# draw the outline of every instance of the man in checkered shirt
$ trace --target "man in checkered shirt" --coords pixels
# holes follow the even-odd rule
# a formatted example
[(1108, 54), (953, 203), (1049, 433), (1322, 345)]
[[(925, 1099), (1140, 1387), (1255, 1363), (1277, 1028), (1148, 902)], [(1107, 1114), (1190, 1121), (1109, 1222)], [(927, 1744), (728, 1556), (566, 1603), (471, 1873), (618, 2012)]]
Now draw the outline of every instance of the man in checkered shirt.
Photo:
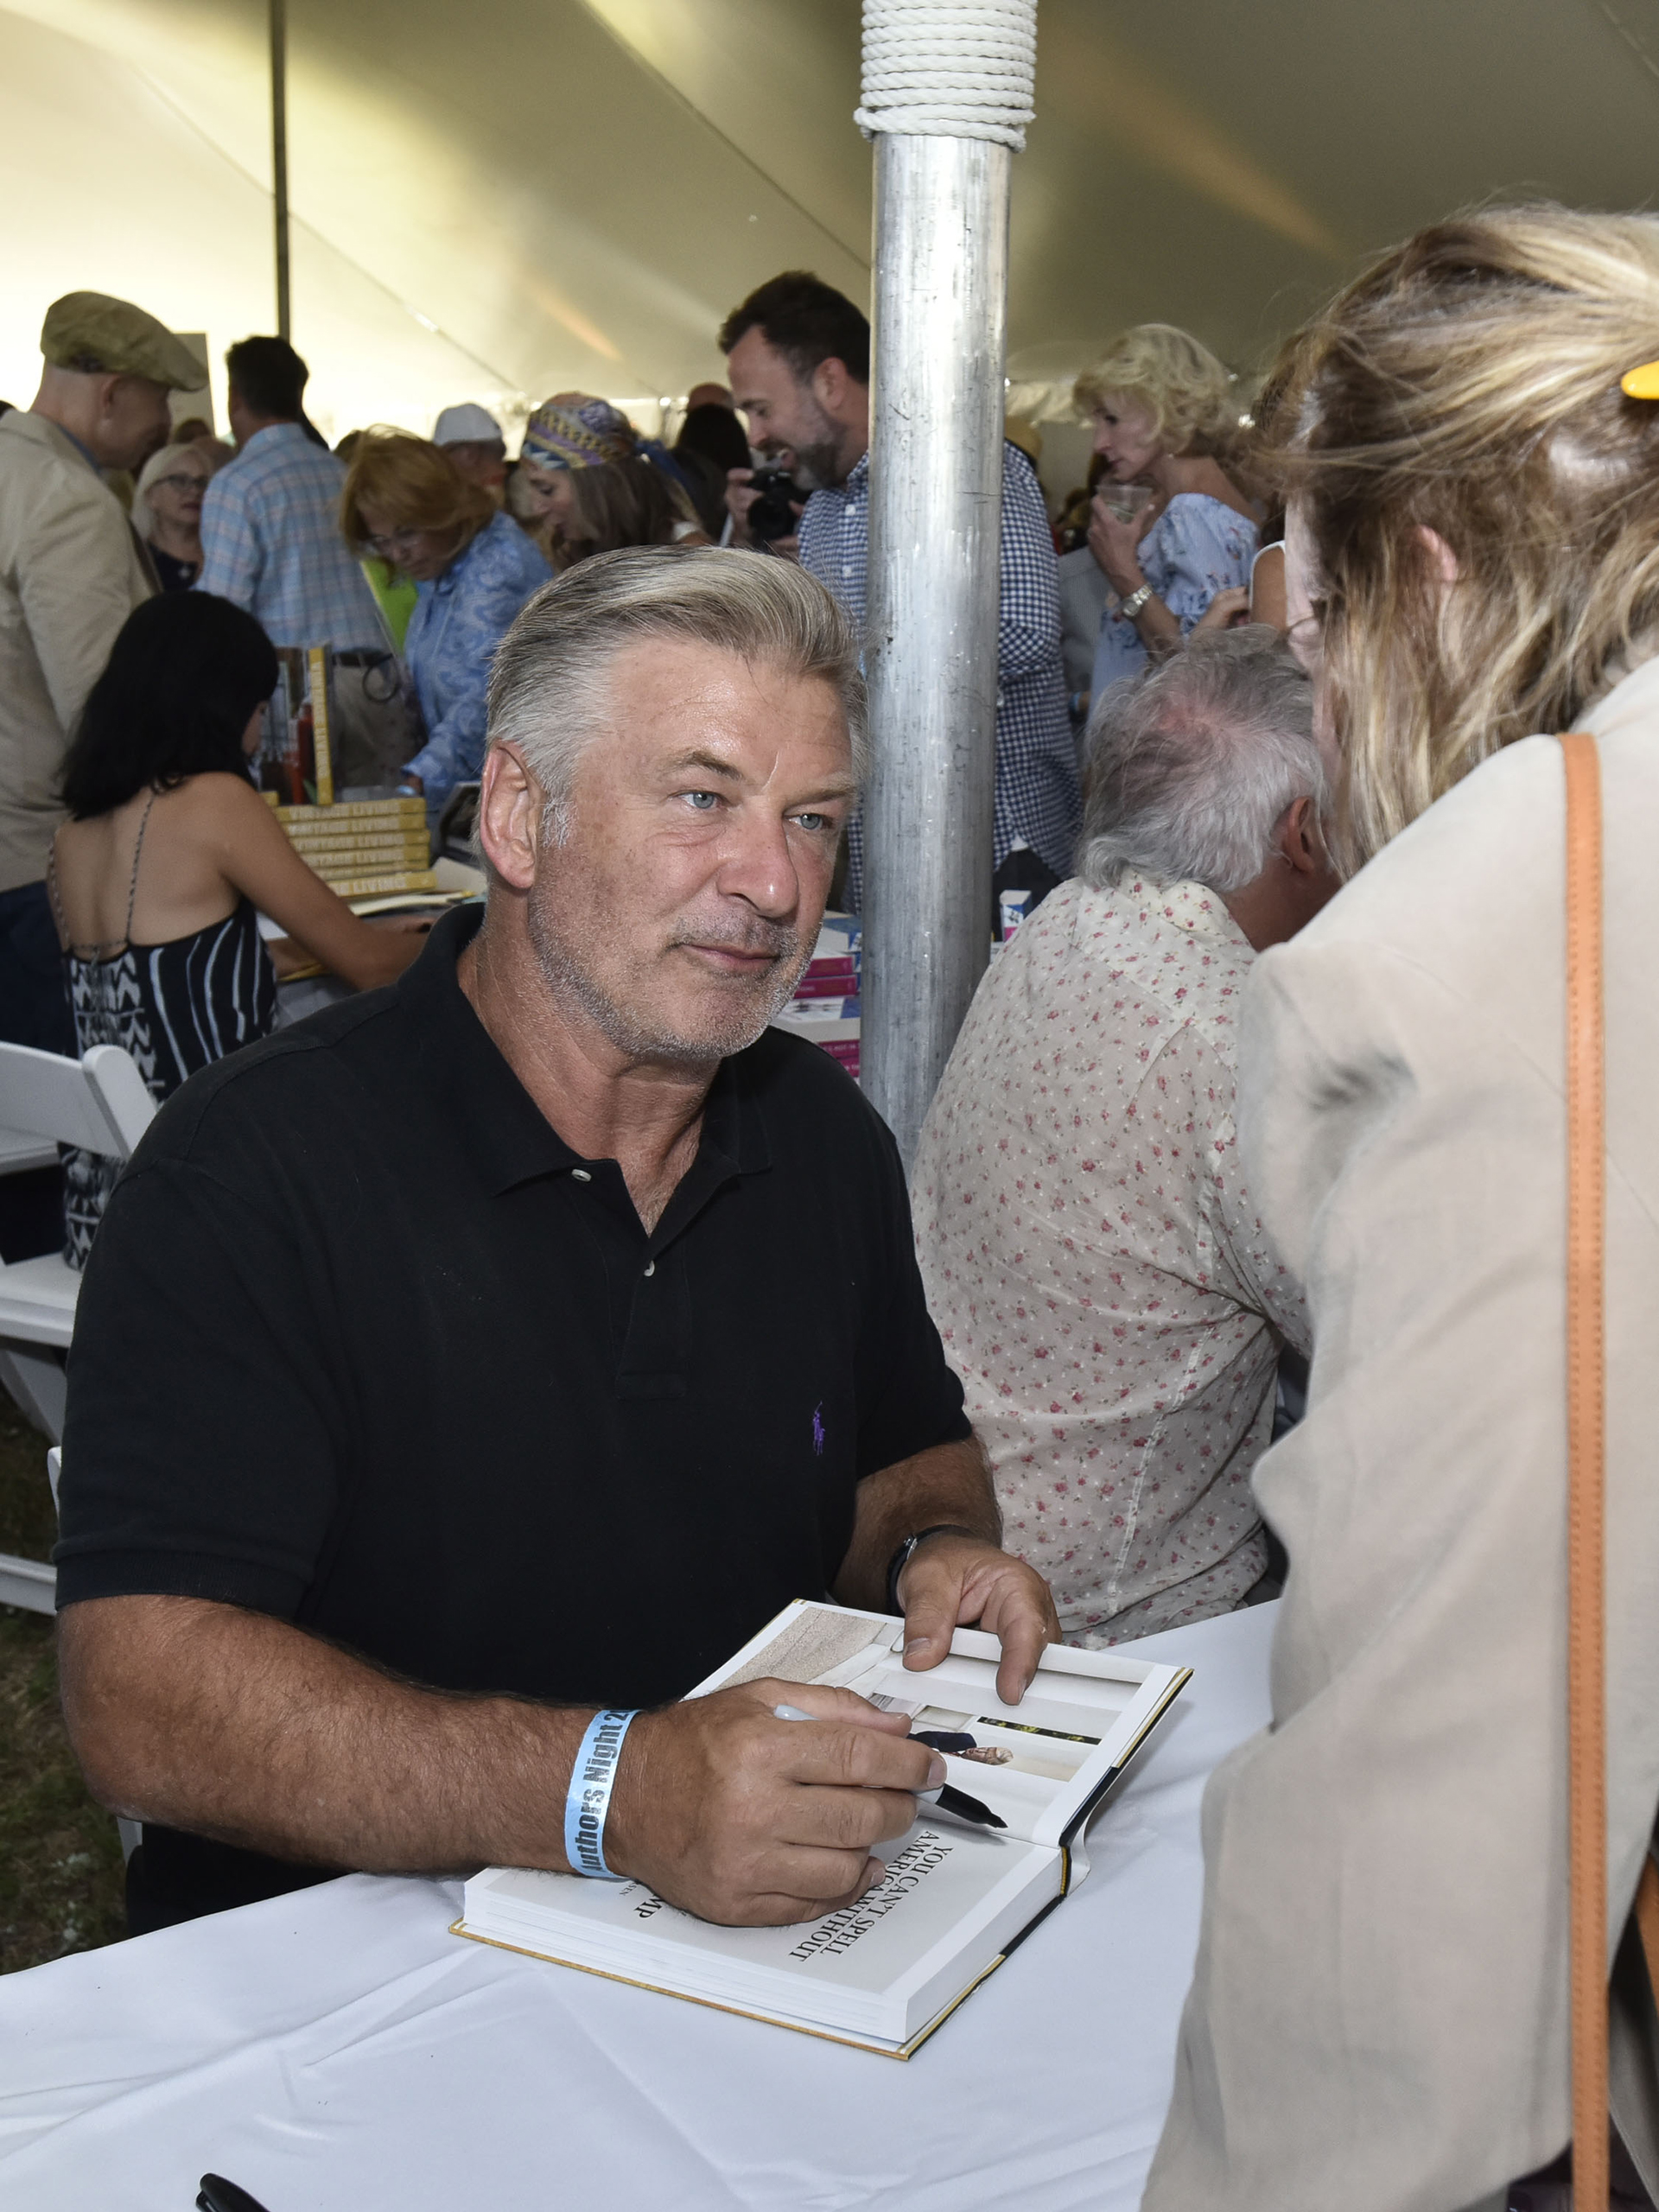
[(277, 647), (333, 646), (336, 670), (335, 709), (344, 752), (342, 783), (379, 783), (416, 749), (391, 645), (365, 576), (343, 540), (339, 518), (345, 467), (306, 423), (302, 404), (308, 365), (291, 346), (279, 338), (255, 336), (232, 346), (226, 355), (230, 420), (239, 451), (207, 486), (200, 526), (205, 557), (194, 588), (228, 599), (252, 614)]
[[(810, 274), (791, 271), (762, 286), (729, 315), (720, 334), (738, 407), (748, 416), (752, 445), (790, 470), (795, 482), (810, 493), (801, 515), (798, 542), (773, 540), (773, 550), (794, 552), (861, 626), (865, 619), (868, 529), (869, 325), (853, 302)], [(1055, 557), (1042, 494), (1032, 464), (1016, 447), (1004, 443), (993, 861), (1000, 882), (1042, 893), (1071, 874), (1080, 815), (1078, 782), (1063, 675)], [(862, 819), (849, 825), (849, 862), (844, 903), (855, 912), (862, 906)], [(747, 542), (746, 515), (755, 497), (735, 471), (728, 499), (738, 540)]]

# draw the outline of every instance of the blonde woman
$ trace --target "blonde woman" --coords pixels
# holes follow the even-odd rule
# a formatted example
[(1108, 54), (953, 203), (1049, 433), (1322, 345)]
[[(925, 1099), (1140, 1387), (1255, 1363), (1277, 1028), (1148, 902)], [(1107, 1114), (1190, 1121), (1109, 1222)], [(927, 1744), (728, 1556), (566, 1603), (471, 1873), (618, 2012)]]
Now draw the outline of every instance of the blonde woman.
[(1633, 1978), (1628, 1914), (1659, 1808), (1659, 1005), (1651, 968), (1659, 915), (1659, 404), (1624, 388), (1659, 356), (1659, 220), (1534, 208), (1484, 213), (1434, 227), (1382, 258), (1303, 336), (1281, 422), (1291, 636), (1313, 674), (1325, 742), (1341, 753), (1335, 844), (1350, 883), (1294, 943), (1263, 955), (1245, 993), (1238, 1109), (1244, 1172), (1275, 1249), (1306, 1287), (1315, 1348), (1307, 1419), (1258, 1465), (1255, 1492), (1291, 1562), (1273, 1654), (1273, 1727), (1230, 1759), (1205, 1800), (1206, 1910), (1170, 2114), (1144, 2202), (1147, 2210), (1501, 2212), (1517, 2174), (1535, 2211), (1567, 2202), (1565, 2180), (1536, 2176), (1567, 2142), (1564, 766), (1554, 733), (1597, 736), (1605, 836), (1606, 1090), (1608, 1958), (1614, 1958), (1612, 2101), (1623, 2142), (1649, 2190), (1659, 2184), (1659, 2085), (1652, 2002)]
[[(1179, 648), (1220, 594), (1246, 588), (1257, 543), (1256, 514), (1226, 469), (1240, 435), (1238, 409), (1226, 370), (1197, 340), (1172, 326), (1148, 323), (1124, 332), (1077, 382), (1074, 397), (1096, 423), (1094, 449), (1105, 463), (1105, 480), (1093, 502), (1087, 543), (1113, 594), (1103, 617), (1094, 664), (1092, 695), (1096, 702), (1109, 684), (1142, 673), (1149, 662)], [(1113, 488), (1144, 488), (1145, 496), (1127, 519), (1115, 508)], [(1222, 613), (1242, 610), (1243, 602), (1235, 599)]]
[(216, 443), (207, 440), (166, 445), (149, 459), (137, 479), (130, 518), (135, 530), (146, 544), (164, 592), (188, 589), (200, 572), (203, 556), (200, 524), (207, 486), (220, 462)]
[(402, 781), (410, 791), (424, 792), (433, 814), (456, 784), (478, 778), (484, 753), (488, 672), (496, 646), (522, 606), (553, 574), (539, 550), (482, 486), (465, 478), (442, 448), (399, 431), (373, 430), (360, 435), (342, 491), (340, 528), (357, 556), (378, 556), (416, 585), (417, 600), (405, 634), (404, 657), (424, 717), (426, 743), (402, 770)]

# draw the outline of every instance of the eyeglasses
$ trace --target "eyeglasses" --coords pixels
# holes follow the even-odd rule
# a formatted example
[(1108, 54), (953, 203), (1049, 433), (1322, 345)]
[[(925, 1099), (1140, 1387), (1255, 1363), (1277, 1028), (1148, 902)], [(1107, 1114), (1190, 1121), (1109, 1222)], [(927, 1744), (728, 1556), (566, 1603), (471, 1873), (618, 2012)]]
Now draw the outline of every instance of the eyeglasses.
[(207, 480), (207, 477), (190, 474), (168, 475), (156, 480), (152, 489), (170, 488), (175, 491), (205, 490)]
[(402, 550), (416, 550), (427, 535), (424, 530), (417, 528), (405, 528), (380, 536), (367, 535), (364, 542), (375, 552), (383, 556), (392, 555)]

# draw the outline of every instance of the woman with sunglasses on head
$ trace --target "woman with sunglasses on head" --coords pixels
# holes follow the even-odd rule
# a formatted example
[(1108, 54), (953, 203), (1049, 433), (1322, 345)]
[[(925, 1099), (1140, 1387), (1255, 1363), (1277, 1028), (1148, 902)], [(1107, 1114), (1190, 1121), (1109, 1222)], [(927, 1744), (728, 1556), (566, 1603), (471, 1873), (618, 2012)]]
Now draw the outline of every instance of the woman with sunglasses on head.
[[(1170, 2113), (1144, 2201), (1147, 2212), (1499, 2211), (1511, 2197), (1541, 2212), (1572, 2201), (1554, 2162), (1573, 2132), (1568, 2049), (1567, 748), (1599, 779), (1604, 831), (1605, 1125), (1587, 1180), (1605, 1189), (1607, 1760), (1606, 1923), (1589, 1938), (1592, 2011), (1614, 1955), (1612, 2097), (1629, 2202), (1659, 2182), (1656, 2024), (1628, 1921), (1659, 1807), (1659, 1003), (1651, 964), (1659, 925), (1659, 220), (1537, 207), (1454, 218), (1386, 255), (1301, 336), (1274, 429), (1287, 509), (1289, 636), (1309, 665), (1338, 781), (1337, 857), (1351, 880), (1294, 943), (1264, 955), (1251, 974), (1241, 1027), (1239, 1126), (1244, 1171), (1279, 1255), (1306, 1287), (1314, 1349), (1306, 1419), (1258, 1464), (1255, 1491), (1291, 1560), (1273, 1652), (1273, 1724), (1218, 1771), (1205, 1802), (1206, 1909)], [(1607, 2148), (1600, 2112), (1576, 2147), (1580, 2178)]]
[(524, 603), (553, 574), (537, 546), (482, 487), (464, 477), (446, 453), (432, 442), (399, 431), (376, 429), (363, 433), (354, 448), (341, 497), (341, 528), (347, 543), (359, 556), (378, 556), (416, 585), (417, 601), (405, 634), (404, 658), (425, 721), (425, 744), (401, 771), (404, 785), (425, 795), (433, 818), (454, 785), (477, 779), (484, 755), (488, 671), (497, 645)]

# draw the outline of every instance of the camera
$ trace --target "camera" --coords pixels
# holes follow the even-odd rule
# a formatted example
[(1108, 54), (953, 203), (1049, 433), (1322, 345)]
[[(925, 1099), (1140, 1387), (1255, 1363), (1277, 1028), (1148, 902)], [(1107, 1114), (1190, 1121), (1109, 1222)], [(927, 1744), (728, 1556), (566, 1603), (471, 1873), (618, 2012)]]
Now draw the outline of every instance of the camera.
[(753, 471), (749, 487), (760, 494), (748, 509), (747, 521), (750, 533), (758, 539), (770, 541), (795, 534), (800, 519), (790, 503), (804, 504), (807, 495), (797, 487), (786, 471), (778, 467), (762, 467)]

